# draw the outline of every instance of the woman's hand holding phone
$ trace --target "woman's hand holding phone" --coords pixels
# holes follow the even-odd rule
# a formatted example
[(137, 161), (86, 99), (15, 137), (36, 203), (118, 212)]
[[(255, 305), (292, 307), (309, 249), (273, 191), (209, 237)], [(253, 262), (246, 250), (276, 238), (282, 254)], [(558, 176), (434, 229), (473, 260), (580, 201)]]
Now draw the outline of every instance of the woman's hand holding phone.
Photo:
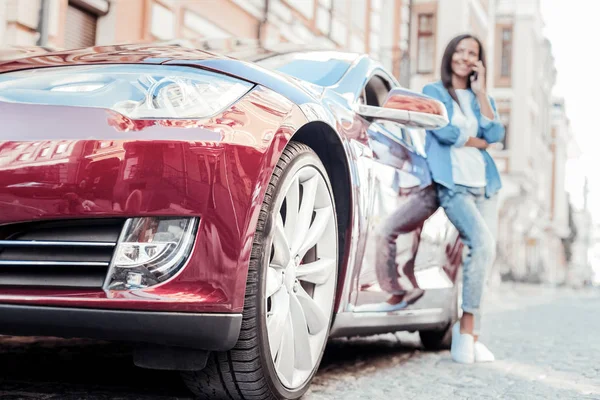
[(482, 61), (478, 61), (472, 67), (473, 72), (470, 76), (471, 84), (471, 88), (476, 95), (485, 95), (487, 90), (485, 80), (485, 68), (483, 65)]

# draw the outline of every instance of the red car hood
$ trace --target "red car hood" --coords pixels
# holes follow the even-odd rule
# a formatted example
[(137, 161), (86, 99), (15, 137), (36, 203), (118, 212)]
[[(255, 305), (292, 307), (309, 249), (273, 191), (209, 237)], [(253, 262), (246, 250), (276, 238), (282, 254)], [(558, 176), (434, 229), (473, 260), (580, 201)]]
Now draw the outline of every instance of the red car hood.
[[(248, 56), (237, 58), (188, 47), (164, 44), (159, 45), (141, 44), (99, 46), (81, 49), (52, 52), (25, 57), (4, 62), (0, 62), (0, 74), (8, 72), (30, 69), (50, 67), (101, 64), (157, 64), (186, 65), (198, 67), (233, 76), (268, 88), (283, 95), (293, 102), (298, 105), (313, 102), (322, 96), (323, 88), (264, 68), (246, 59)], [(226, 52), (234, 56), (242, 53)]]
[(26, 69), (48, 67), (75, 65), (128, 63), (133, 64), (159, 64), (173, 60), (196, 60), (201, 61), (209, 59), (224, 59), (229, 57), (212, 53), (205, 51), (177, 46), (162, 45), (156, 46), (146, 44), (132, 45), (99, 46), (81, 49), (52, 52), (6, 61), (0, 63), (0, 73)]

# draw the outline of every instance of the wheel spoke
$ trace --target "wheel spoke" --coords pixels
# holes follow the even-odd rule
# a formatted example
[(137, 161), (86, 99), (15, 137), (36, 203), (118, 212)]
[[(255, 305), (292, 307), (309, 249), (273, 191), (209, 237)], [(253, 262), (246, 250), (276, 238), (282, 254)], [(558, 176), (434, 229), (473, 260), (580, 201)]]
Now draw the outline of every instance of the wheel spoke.
[(310, 227), (314, 210), (314, 204), (320, 175), (316, 174), (313, 177), (302, 183), (303, 190), (300, 208), (298, 216), (297, 226), (295, 230), (293, 244), (291, 248), (294, 255), (298, 254), (298, 251), (304, 242)]
[(277, 369), (287, 381), (289, 385), (293, 385), (293, 379), (295, 367), (295, 347), (294, 343), (295, 335), (290, 315), (288, 314), (285, 322), (283, 331), (284, 335), (280, 344), (277, 358), (275, 364)]
[(269, 346), (274, 368), (282, 385), (292, 391), (302, 387), (312, 376), (318, 359), (327, 341), (327, 333), (334, 300), (337, 259), (337, 239), (333, 201), (325, 172), (307, 158), (298, 161), (304, 163), (291, 174), (284, 174), (284, 179), (277, 182), (278, 187), (282, 188), (272, 200), (274, 204), (281, 204), (281, 208), (273, 210), (266, 251), (269, 256), (262, 297), (267, 308), (265, 319)]
[(299, 369), (307, 371), (313, 367), (312, 360), (312, 353), (309, 339), (309, 335), (307, 323), (302, 307), (296, 295), (292, 293), (290, 296), (290, 312), (295, 338), (294, 336), (295, 358), (295, 367)]
[(335, 268), (335, 259), (325, 258), (307, 264), (303, 264), (299, 266), (296, 273), (296, 277), (300, 280), (320, 285), (326, 283), (331, 276)]
[(309, 333), (313, 335), (317, 334), (326, 326), (328, 321), (328, 317), (324, 313), (320, 307), (306, 292), (301, 286), (299, 286), (297, 294), (298, 299), (303, 309), (306, 319)]
[(274, 268), (270, 266), (267, 271), (267, 280), (266, 297), (269, 298), (281, 289), (283, 285), (283, 276), (281, 271)]
[(287, 239), (286, 234), (284, 229), (283, 220), (280, 213), (278, 213), (276, 218), (276, 222), (274, 230), (273, 245), (273, 249), (274, 253), (272, 259), (271, 264), (282, 268), (286, 267), (290, 261), (291, 257), (289, 243)]
[(273, 359), (275, 358), (282, 342), (285, 332), (285, 327), (289, 314), (289, 296), (286, 290), (282, 289), (277, 292), (273, 297), (271, 301), (271, 311), (269, 314), (267, 321), (267, 328), (271, 353)]
[(294, 236), (297, 223), (300, 205), (300, 186), (299, 179), (296, 175), (285, 197), (286, 201), (286, 210), (285, 233), (287, 238), (293, 238)]
[(308, 250), (315, 246), (316, 244), (323, 235), (333, 215), (332, 212), (333, 212), (332, 207), (327, 207), (315, 210), (316, 215), (304, 240), (302, 244), (297, 253), (300, 259), (302, 259)]

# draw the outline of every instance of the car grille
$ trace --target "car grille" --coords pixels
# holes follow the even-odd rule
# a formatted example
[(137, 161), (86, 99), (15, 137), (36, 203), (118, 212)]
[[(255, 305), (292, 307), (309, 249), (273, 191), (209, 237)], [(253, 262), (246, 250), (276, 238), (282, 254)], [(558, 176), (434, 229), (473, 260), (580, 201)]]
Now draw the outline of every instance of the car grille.
[(101, 219), (99, 220), (77, 220), (37, 223), (16, 224), (0, 226), (0, 286), (26, 286), (99, 288), (103, 285), (124, 220), (120, 219)]

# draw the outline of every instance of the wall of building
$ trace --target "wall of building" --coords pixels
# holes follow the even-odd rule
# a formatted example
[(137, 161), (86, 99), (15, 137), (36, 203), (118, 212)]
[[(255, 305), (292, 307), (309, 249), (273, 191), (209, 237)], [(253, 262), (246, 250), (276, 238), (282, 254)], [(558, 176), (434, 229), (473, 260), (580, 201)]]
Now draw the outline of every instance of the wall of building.
[[(71, 32), (65, 25), (68, 12), (73, 7), (87, 11), (101, 10), (93, 13), (96, 23), (94, 44), (101, 45), (161, 41), (182, 38), (186, 39), (217, 38), (229, 37), (258, 40), (267, 45), (290, 42), (369, 53), (399, 77), (402, 58), (406, 59), (409, 16), (408, 0), (313, 0), (307, 1), (269, 0), (268, 10), (265, 9), (266, 0), (220, 0), (212, 2), (189, 0), (50, 0), (50, 34), (46, 45), (56, 48), (63, 48), (69, 42)], [(37, 31), (41, 0), (4, 0), (0, 5), (0, 45), (34, 46), (40, 37)], [(101, 12), (108, 3), (108, 13)], [(401, 39), (402, 31), (406, 35)]]

